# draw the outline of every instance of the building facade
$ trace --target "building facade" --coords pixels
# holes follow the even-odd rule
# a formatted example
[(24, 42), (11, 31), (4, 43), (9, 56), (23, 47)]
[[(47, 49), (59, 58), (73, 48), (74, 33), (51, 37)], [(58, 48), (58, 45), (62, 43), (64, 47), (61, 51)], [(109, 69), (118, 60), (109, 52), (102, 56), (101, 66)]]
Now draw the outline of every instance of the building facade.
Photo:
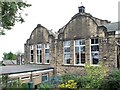
[(47, 29), (43, 26), (39, 24), (37, 26), (32, 32), (29, 39), (27, 40), (25, 44), (24, 61), (26, 64), (43, 64), (50, 65), (56, 68), (57, 74), (61, 75), (67, 73), (73, 73), (84, 74), (84, 67), (86, 63), (91, 65), (92, 66), (99, 66), (100, 62), (103, 62), (105, 66), (109, 69), (120, 67), (120, 46), (119, 41), (120, 43), (119, 33), (120, 35), (119, 28), (119, 22), (111, 23), (110, 21), (97, 18), (94, 17), (90, 14), (85, 12), (85, 8), (86, 7), (82, 6), (78, 8), (79, 12), (73, 16), (69, 22), (64, 26), (60, 29), (59, 29), (57, 33), (53, 33), (52, 30)]

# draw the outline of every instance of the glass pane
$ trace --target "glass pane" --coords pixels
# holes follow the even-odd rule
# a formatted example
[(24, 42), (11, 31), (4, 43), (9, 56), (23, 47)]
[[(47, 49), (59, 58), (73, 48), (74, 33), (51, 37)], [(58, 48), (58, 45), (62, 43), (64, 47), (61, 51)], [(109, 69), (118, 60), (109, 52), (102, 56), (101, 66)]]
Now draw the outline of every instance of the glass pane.
[(94, 39), (91, 39), (91, 44), (94, 44)]
[(85, 52), (85, 46), (81, 46), (81, 52)]
[(80, 45), (80, 41), (79, 40), (75, 40), (75, 45)]
[(85, 45), (85, 40), (81, 40), (81, 44), (79, 45)]
[(48, 75), (46, 74), (47, 75), (42, 75), (42, 80), (43, 82), (48, 81)]
[(64, 52), (70, 52), (70, 47), (65, 47), (64, 50)]
[(77, 64), (81, 63), (79, 61), (79, 52), (74, 54), (76, 55), (75, 56), (76, 64)]
[(91, 47), (91, 51), (99, 51), (99, 45), (94, 45), (92, 46)]
[(49, 44), (45, 44), (45, 48), (49, 48)]
[(45, 63), (49, 63), (49, 53), (46, 53), (45, 56)]
[(79, 47), (75, 47), (75, 53), (79, 52)]
[(42, 63), (42, 55), (40, 55), (40, 63)]
[(64, 59), (66, 64), (70, 64), (70, 53), (66, 53), (68, 54), (64, 54)]
[(45, 53), (49, 53), (49, 49), (45, 49)]
[(95, 44), (98, 44), (98, 39), (95, 39)]
[(48, 59), (46, 63), (49, 63), (49, 59)]
[(37, 55), (37, 62), (40, 62), (40, 55)]
[(85, 62), (85, 53), (81, 53), (81, 63), (84, 64)]
[(92, 52), (91, 55), (92, 60), (92, 64), (98, 64), (99, 62), (99, 51), (95, 51), (97, 52)]
[(33, 62), (33, 55), (31, 55), (31, 62)]
[(40, 50), (40, 54), (42, 54), (42, 50)]
[(33, 45), (32, 46), (31, 44), (30, 49), (33, 50)]
[(64, 44), (64, 46), (70, 46), (70, 41), (65, 41)]
[(99, 62), (99, 60), (94, 58), (93, 59), (93, 63), (91, 64), (98, 64)]
[(40, 53), (38, 49), (37, 52), (38, 55)]
[(67, 64), (70, 64), (70, 59), (67, 59)]
[(31, 50), (31, 54), (33, 54), (33, 50)]
[(38, 49), (42, 48), (42, 44), (37, 44), (37, 49)]

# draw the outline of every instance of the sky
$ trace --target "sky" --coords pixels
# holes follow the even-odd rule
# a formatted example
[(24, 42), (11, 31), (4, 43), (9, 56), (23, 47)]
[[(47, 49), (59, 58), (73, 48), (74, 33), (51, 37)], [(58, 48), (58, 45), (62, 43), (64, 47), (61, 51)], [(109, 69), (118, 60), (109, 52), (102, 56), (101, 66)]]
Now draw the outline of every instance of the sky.
[[(25, 16), (24, 15), (25, 21), (26, 22), (22, 24), (20, 23), (16, 23), (16, 24), (13, 28), (13, 29), (6, 32), (6, 35), (4, 35), (0, 36), (0, 59), (1, 61), (3, 56), (2, 56), (4, 52), (10, 52), (10, 51), (14, 53), (20, 52), (24, 53), (24, 44), (25, 44), (27, 39), (29, 38), (31, 33), (33, 30), (37, 25), (38, 24), (40, 24), (45, 27), (49, 30), (51, 30), (51, 29), (56, 32), (62, 27), (66, 24), (68, 23), (72, 16), (74, 16), (77, 12), (78, 14), (78, 7), (82, 5), (84, 5), (85, 7), (85, 11), (86, 13), (90, 13), (93, 16), (101, 19), (106, 20), (113, 22), (117, 22), (118, 20), (118, 3), (120, 0), (27, 0), (28, 3), (32, 4), (32, 6), (26, 9), (25, 9), (23, 13), (27, 13), (29, 15)], [(82, 4), (81, 3), (82, 1)]]

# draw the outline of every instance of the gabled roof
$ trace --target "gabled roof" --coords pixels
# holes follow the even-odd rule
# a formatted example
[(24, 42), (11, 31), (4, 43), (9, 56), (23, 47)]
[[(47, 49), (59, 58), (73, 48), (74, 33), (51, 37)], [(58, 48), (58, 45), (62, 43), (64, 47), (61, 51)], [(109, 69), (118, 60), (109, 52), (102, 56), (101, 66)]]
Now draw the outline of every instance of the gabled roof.
[(120, 22), (112, 22), (114, 23), (109, 23), (104, 25), (102, 25), (106, 27), (108, 32), (115, 31), (120, 31)]

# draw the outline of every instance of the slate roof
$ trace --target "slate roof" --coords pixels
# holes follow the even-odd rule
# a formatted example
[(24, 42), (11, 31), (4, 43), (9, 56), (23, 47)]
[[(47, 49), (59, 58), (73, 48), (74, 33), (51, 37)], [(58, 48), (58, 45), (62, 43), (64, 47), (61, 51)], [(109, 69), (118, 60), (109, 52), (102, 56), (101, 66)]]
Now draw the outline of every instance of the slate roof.
[(0, 66), (0, 75), (5, 74), (12, 74), (23, 73), (27, 72), (40, 71), (45, 70), (54, 69), (54, 68), (48, 65), (20, 65), (16, 66)]
[(113, 31), (120, 31), (120, 22), (114, 22), (112, 23), (111, 23), (103, 25), (104, 26), (106, 27), (108, 32)]
[(3, 59), (2, 64), (9, 65), (17, 65), (17, 60), (4, 60)]

